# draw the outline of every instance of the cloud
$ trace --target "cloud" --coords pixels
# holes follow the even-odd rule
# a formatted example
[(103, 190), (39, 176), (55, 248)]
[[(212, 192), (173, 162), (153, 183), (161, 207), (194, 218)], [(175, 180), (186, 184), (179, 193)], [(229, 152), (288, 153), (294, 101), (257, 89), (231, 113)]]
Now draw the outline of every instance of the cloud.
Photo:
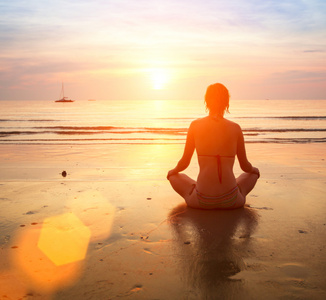
[(300, 80), (296, 72), (282, 73), (277, 71), (306, 69), (310, 74), (309, 78), (319, 80), (319, 76), (313, 77), (312, 73), (321, 68), (326, 44), (324, 32), (326, 25), (326, 2), (321, 0), (286, 0), (282, 1), (238, 0), (221, 1), (213, 0), (202, 1), (196, 0), (136, 0), (92, 0), (61, 0), (51, 1), (31, 0), (27, 2), (23, 0), (12, 0), (0, 2), (0, 83), (1, 87), (18, 86), (28, 78), (29, 85), (43, 77), (50, 80), (66, 75), (77, 82), (80, 74), (87, 74), (92, 78), (107, 79), (107, 75), (118, 76), (140, 73), (144, 68), (165, 67), (177, 69), (183, 78), (191, 78), (195, 81), (203, 76), (228, 78), (238, 80), (244, 77), (254, 80), (258, 74), (267, 77), (269, 73), (274, 72), (271, 80), (292, 80)]
[(272, 74), (271, 73), (270, 80), (272, 81), (286, 84), (289, 83), (313, 82), (325, 82), (326, 85), (326, 70), (322, 71), (317, 71), (295, 70), (287, 70), (289, 71), (281, 72), (276, 72)]
[(305, 50), (302, 52), (307, 53), (325, 53), (326, 51), (326, 50), (316, 49), (308, 49), (310, 50)]

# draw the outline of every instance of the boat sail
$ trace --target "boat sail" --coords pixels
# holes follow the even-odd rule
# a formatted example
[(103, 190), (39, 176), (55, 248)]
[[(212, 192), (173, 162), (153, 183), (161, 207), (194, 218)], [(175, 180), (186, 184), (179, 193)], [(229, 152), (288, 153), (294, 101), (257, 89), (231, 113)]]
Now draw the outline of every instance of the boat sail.
[(62, 82), (62, 87), (60, 95), (60, 97), (62, 97), (61, 99), (57, 100), (54, 101), (56, 102), (74, 102), (74, 100), (68, 99), (68, 98), (64, 96), (64, 86)]

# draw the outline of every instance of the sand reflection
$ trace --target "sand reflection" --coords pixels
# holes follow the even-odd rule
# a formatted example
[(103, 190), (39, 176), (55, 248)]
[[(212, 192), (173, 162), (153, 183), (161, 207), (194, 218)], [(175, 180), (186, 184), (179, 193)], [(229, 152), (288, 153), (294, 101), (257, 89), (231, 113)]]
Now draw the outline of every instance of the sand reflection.
[(175, 242), (176, 247), (175, 251), (177, 260), (180, 265), (182, 280), (187, 286), (190, 294), (201, 299), (216, 299), (216, 295), (219, 295), (220, 299), (228, 299), (236, 294), (240, 289), (243, 283), (239, 280), (232, 279), (232, 276), (245, 269), (246, 267), (243, 259), (249, 255), (251, 251), (251, 241), (250, 237), (256, 227), (258, 218), (256, 212), (248, 207), (230, 211), (207, 211), (192, 209), (183, 204), (174, 208), (170, 214), (170, 223), (176, 237)]

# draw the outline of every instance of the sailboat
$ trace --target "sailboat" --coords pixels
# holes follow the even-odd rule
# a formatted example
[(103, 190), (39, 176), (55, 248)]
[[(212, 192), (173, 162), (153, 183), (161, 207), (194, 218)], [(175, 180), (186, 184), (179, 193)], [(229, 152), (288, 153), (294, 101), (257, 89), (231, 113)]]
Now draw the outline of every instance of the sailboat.
[(62, 98), (58, 100), (55, 100), (55, 102), (74, 102), (74, 100), (68, 99), (66, 99), (68, 98), (64, 96), (64, 86), (62, 82), (62, 87), (60, 95), (60, 98), (62, 95)]

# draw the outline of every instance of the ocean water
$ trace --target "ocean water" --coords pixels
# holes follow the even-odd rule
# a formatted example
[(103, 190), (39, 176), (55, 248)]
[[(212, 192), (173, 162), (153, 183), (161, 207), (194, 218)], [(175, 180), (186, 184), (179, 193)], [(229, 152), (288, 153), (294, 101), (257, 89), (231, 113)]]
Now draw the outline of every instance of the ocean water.
[[(207, 115), (204, 105), (203, 100), (191, 101), (160, 101), (76, 101), (72, 103), (58, 103), (51, 101), (0, 101), (0, 144), (134, 144), (155, 144), (184, 143), (189, 125), (192, 120)], [(225, 117), (239, 124), (242, 128), (247, 143), (326, 143), (326, 100), (230, 100), (230, 114), (226, 114)]]

